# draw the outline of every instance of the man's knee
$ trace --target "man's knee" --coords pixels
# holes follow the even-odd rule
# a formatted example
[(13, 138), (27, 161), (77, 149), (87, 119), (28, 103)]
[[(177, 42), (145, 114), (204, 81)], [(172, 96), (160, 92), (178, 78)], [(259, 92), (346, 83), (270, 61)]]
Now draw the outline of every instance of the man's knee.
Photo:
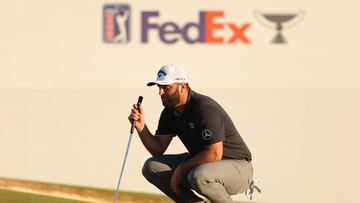
[(154, 160), (152, 156), (151, 158), (147, 159), (144, 163), (142, 170), (142, 173), (145, 178), (149, 178), (147, 177), (152, 174), (153, 172), (154, 174), (154, 169), (153, 171), (154, 165)]
[(152, 158), (147, 159), (144, 164), (142, 169), (142, 173), (145, 178), (149, 179), (149, 176), (166, 177), (167, 177), (172, 174), (171, 173), (168, 166), (166, 164), (162, 163), (154, 157), (150, 157)]
[(189, 183), (192, 189), (201, 192), (202, 185), (203, 186), (213, 182), (209, 176), (210, 174), (205, 171), (201, 166), (199, 166), (190, 171), (187, 177)]

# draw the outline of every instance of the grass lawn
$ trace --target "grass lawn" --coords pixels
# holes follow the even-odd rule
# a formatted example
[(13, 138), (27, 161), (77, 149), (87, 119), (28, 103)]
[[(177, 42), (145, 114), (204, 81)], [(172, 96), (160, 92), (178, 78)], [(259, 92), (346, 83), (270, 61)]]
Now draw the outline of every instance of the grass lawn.
[(46, 196), (33, 194), (27, 193), (17, 192), (5, 190), (0, 190), (0, 203), (85, 203), (81, 201), (79, 201), (66, 199)]
[[(114, 190), (75, 186), (58, 184), (46, 183), (33, 181), (29, 181), (10, 179), (0, 177), (0, 184), (1, 188), (9, 188), (14, 187), (31, 189), (34, 191), (38, 191), (43, 193), (41, 194), (50, 194), (57, 193), (69, 195), (68, 197), (69, 199), (71, 195), (75, 195), (77, 197), (83, 197), (84, 201), (68, 199), (57, 197), (27, 193), (8, 190), (4, 189), (0, 189), (0, 203), (85, 203), (85, 201), (94, 201), (98, 200), (104, 202), (112, 202), (114, 197)], [(139, 192), (119, 191), (118, 198), (118, 202), (147, 203), (172, 203), (171, 199), (163, 195), (154, 194)]]
[[(56, 203), (76, 203), (83, 202), (79, 200), (63, 199), (66, 198), (71, 198), (70, 196), (75, 196), (84, 198), (84, 201), (95, 201), (97, 200), (107, 202), (111, 202), (113, 201), (115, 190), (85, 187), (41, 182), (32, 181), (20, 180), (5, 178), (0, 178), (0, 187), (5, 189), (0, 189), (0, 203), (41, 203), (45, 202)], [(148, 203), (168, 203), (172, 201), (169, 198), (163, 195), (145, 193), (139, 192), (119, 191), (118, 198), (119, 202)], [(34, 192), (38, 191), (42, 193), (41, 195), (29, 193), (17, 192), (11, 190), (12, 187), (23, 188), (29, 189), (34, 191)], [(45, 196), (49, 193), (65, 194), (70, 197), (61, 197)], [(7, 190), (6, 188), (11, 188)]]

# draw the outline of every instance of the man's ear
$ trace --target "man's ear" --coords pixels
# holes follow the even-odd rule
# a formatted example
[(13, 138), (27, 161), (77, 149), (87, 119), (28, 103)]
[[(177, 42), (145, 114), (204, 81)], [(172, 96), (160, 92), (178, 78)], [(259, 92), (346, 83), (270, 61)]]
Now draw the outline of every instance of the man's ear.
[(179, 90), (178, 88), (180, 95), (182, 92), (182, 84), (178, 85)]
[(178, 86), (180, 87), (179, 92), (182, 93), (184, 89), (185, 87), (186, 89), (185, 83), (182, 83)]

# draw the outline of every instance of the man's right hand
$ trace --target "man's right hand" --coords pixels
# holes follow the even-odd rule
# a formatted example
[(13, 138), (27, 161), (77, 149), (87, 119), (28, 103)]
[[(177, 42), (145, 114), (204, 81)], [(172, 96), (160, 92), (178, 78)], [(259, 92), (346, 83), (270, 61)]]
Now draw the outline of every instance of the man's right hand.
[(132, 121), (136, 122), (134, 124), (137, 131), (140, 132), (144, 129), (145, 125), (145, 116), (143, 108), (141, 104), (140, 103), (139, 108), (137, 108), (137, 104), (134, 104), (130, 114), (128, 118), (131, 124)]
[(163, 154), (167, 148), (171, 141), (174, 135), (171, 134), (153, 135), (146, 126), (145, 121), (145, 115), (144, 110), (141, 104), (140, 103), (139, 108), (137, 108), (137, 104), (134, 104), (130, 114), (128, 118), (130, 122), (135, 121), (134, 125), (145, 148), (154, 156), (158, 156)]

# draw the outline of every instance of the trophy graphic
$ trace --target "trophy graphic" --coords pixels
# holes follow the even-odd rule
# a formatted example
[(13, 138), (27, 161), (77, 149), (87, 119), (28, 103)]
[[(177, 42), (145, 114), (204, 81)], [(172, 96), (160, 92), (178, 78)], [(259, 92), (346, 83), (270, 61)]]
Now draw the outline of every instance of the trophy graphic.
[(280, 14), (268, 13), (264, 13), (257, 11), (255, 11), (255, 18), (262, 24), (267, 27), (274, 29), (274, 27), (277, 31), (277, 33), (272, 42), (273, 43), (278, 44), (282, 44), (287, 42), (282, 33), (283, 28), (288, 28), (292, 27), (297, 24), (303, 19), (305, 15), (305, 11), (300, 11), (296, 13), (284, 13)]

